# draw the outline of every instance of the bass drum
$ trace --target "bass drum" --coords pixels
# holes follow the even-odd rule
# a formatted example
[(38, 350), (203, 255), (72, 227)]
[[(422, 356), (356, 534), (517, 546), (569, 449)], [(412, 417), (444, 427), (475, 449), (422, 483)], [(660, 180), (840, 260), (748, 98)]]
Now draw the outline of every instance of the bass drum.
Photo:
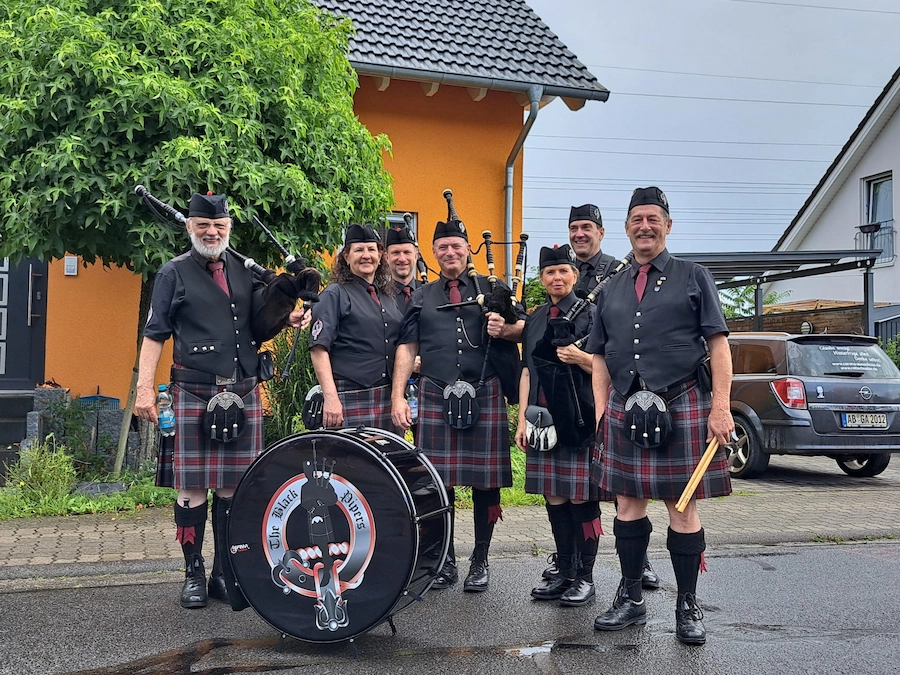
[(398, 435), (378, 429), (361, 427), (355, 429), (323, 430), (291, 436), (274, 444), (255, 460), (243, 477), (234, 496), (229, 529), (229, 552), (237, 581), (252, 608), (276, 630), (303, 641), (322, 643), (349, 640), (373, 628), (427, 593), (445, 561), (450, 539), (450, 510), (447, 494), (436, 470), (422, 453)]

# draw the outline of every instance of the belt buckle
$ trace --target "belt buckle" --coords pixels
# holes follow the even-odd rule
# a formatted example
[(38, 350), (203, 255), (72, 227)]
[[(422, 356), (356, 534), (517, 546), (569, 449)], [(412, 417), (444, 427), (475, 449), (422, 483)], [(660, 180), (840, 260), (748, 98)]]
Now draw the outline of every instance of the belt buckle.
[(216, 385), (219, 386), (235, 384), (237, 379), (236, 376), (236, 371), (229, 377), (225, 377), (216, 375)]

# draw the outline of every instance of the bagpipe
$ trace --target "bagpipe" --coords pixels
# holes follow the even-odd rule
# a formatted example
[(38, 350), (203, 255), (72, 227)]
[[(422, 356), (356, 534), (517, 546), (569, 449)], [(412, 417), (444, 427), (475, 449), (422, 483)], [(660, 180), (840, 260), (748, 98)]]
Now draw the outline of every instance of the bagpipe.
[(606, 284), (617, 274), (631, 264), (634, 254), (630, 251), (609, 274), (595, 285), (584, 297), (580, 297), (564, 315), (548, 320), (547, 328), (542, 339), (538, 341), (532, 352), (535, 373), (547, 402), (546, 407), (555, 427), (559, 442), (570, 447), (582, 447), (591, 440), (594, 432), (593, 426), (595, 417), (591, 376), (579, 367), (563, 363), (558, 356), (557, 349), (571, 344), (582, 350), (588, 338), (587, 332), (580, 334), (575, 320), (586, 310), (593, 308), (593, 304)]
[(416, 268), (420, 283), (424, 285), (428, 283), (428, 268), (421, 253), (418, 242), (418, 236), (414, 232), (412, 225), (413, 218), (411, 213), (403, 213), (403, 218), (407, 228), (411, 234), (413, 233), (417, 258), (416, 263)]
[[(274, 338), (287, 324), (288, 318), (298, 299), (305, 303), (318, 302), (318, 292), (322, 275), (313, 267), (307, 267), (302, 257), (291, 255), (270, 230), (254, 215), (253, 220), (283, 256), (286, 272), (278, 273), (260, 265), (250, 257), (243, 255), (230, 246), (225, 250), (267, 286), (263, 295), (264, 305), (253, 318), (252, 325), (253, 334), (260, 343)], [(172, 225), (170, 218), (180, 224), (185, 224), (186, 218), (179, 210), (155, 197), (144, 185), (137, 185), (134, 192), (142, 198), (152, 213), (165, 224)]]
[[(507, 324), (514, 324), (518, 319), (516, 307), (522, 303), (516, 298), (516, 291), (522, 280), (521, 276), (527, 251), (528, 234), (522, 233), (518, 242), (494, 242), (490, 230), (485, 230), (482, 234), (484, 240), (475, 253), (484, 248), (488, 271), (487, 275), (481, 275), (477, 272), (472, 253), (467, 254), (466, 274), (472, 281), (476, 295), (474, 299), (456, 303), (448, 303), (438, 306), (437, 310), (446, 310), (478, 304), (484, 317), (493, 312), (499, 314)], [(461, 380), (448, 385), (444, 390), (443, 395), (446, 402), (445, 416), (451, 427), (466, 428), (476, 421), (478, 413), (476, 397), (476, 389), (484, 385), (491, 364), (498, 376), (503, 394), (510, 404), (518, 403), (518, 385), (521, 368), (521, 363), (518, 346), (514, 342), (490, 337), (487, 333), (487, 321), (485, 317), (482, 330), (482, 343), (484, 347), (484, 359), (480, 377), (476, 386)], [(511, 288), (501, 283), (495, 273), (495, 263), (493, 253), (493, 244), (507, 245), (519, 243), (516, 267), (517, 277), (513, 277)], [(452, 190), (442, 192), (448, 207), (448, 221), (462, 223), (455, 209)], [(488, 288), (483, 287), (484, 276), (488, 282)]]

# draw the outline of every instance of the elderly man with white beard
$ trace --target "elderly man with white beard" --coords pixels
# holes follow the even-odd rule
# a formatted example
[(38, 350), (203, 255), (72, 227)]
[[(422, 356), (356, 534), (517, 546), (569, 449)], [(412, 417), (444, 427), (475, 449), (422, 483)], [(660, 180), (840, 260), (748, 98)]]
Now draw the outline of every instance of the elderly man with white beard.
[[(225, 543), (231, 498), (243, 473), (263, 449), (262, 411), (258, 387), (259, 347), (264, 338), (254, 335), (253, 321), (268, 300), (267, 287), (227, 251), (232, 224), (225, 195), (193, 194), (186, 226), (193, 247), (164, 265), (156, 276), (140, 357), (135, 415), (157, 423), (155, 376), (165, 341), (172, 337), (174, 344), (171, 378), (176, 421), (173, 453), (173, 475), (167, 479), (179, 491), (175, 509), (176, 539), (182, 546), (186, 564), (186, 576), (180, 599), (183, 608), (205, 607), (209, 596), (231, 603), (236, 610), (247, 606), (232, 579)], [(208, 509), (207, 493), (213, 489), (214, 566), (207, 585), (202, 548)], [(233, 413), (243, 405), (243, 415), (225, 424), (207, 421), (207, 403), (223, 393)], [(294, 309), (288, 317), (288, 324), (301, 327), (305, 313)]]

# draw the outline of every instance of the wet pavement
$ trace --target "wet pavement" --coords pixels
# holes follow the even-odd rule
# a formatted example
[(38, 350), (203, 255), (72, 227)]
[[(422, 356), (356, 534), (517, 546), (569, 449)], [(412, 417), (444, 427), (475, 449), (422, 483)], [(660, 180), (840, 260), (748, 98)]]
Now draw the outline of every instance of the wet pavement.
[[(538, 579), (551, 539), (541, 508), (507, 509), (491, 552), (491, 589), (483, 594), (464, 594), (459, 587), (432, 593), (395, 616), (397, 636), (384, 624), (357, 639), (358, 662), (345, 644), (310, 644), (282, 638), (251, 609), (235, 614), (219, 602), (201, 610), (181, 610), (177, 598), (183, 576), (169, 510), (149, 510), (131, 517), (96, 516), (0, 522), (0, 673), (250, 673), (338, 673), (537, 673), (893, 673), (900, 653), (900, 503), (900, 461), (877, 478), (847, 478), (832, 461), (822, 458), (773, 458), (770, 471), (760, 480), (735, 482), (735, 496), (702, 503), (701, 512), (709, 537), (708, 572), (701, 576), (698, 597), (705, 610), (709, 641), (704, 647), (686, 647), (674, 640), (674, 579), (664, 546), (665, 519), (662, 504), (650, 505), (656, 528), (651, 541), (651, 558), (664, 583), (660, 590), (646, 593), (649, 624), (613, 633), (595, 633), (590, 624), (612, 599), (619, 576), (611, 535), (603, 538), (595, 576), (599, 599), (584, 608), (567, 608), (531, 601), (528, 591)], [(468, 512), (458, 513), (457, 548), (462, 558), (472, 544)], [(611, 530), (611, 508), (603, 523)]]

